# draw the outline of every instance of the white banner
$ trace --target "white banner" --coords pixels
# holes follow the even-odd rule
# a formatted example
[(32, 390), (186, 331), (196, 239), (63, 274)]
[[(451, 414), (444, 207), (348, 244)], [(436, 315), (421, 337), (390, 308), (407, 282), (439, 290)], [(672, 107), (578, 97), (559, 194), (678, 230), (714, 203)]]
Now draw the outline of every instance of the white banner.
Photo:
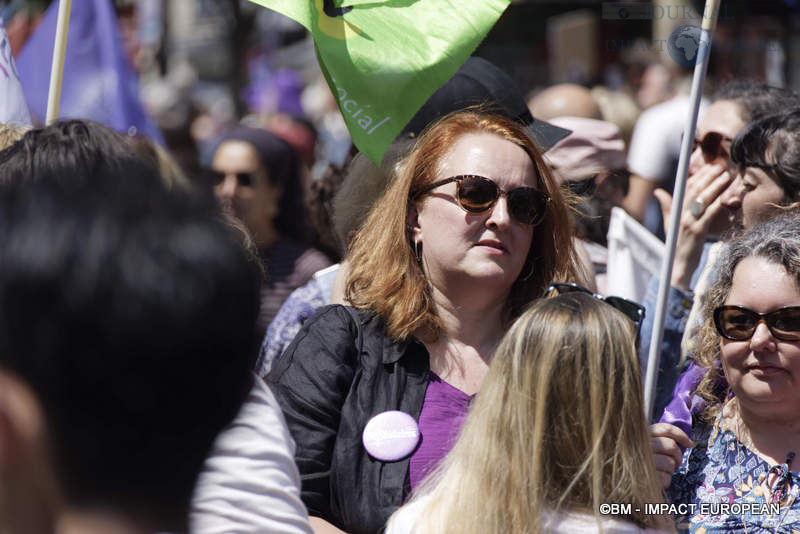
[(651, 276), (658, 276), (665, 248), (664, 243), (622, 209), (615, 207), (612, 211), (608, 233), (608, 257), (606, 294), (619, 296), (642, 303)]

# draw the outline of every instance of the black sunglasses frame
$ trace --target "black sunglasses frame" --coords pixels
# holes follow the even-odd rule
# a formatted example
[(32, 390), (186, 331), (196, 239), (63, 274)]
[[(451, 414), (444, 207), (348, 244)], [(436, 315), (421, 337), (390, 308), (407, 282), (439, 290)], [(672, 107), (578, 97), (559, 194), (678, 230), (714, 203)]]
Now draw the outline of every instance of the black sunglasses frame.
[[(794, 306), (784, 307), (765, 313), (759, 313), (744, 307), (731, 305), (724, 305), (715, 309), (713, 314), (715, 326), (719, 334), (724, 338), (733, 341), (745, 341), (751, 339), (755, 332), (759, 323), (764, 321), (772, 336), (781, 341), (794, 342), (800, 341), (800, 331), (798, 331), (796, 337), (787, 337), (775, 331), (773, 322), (776, 315), (785, 314), (787, 311), (796, 310), (800, 316), (800, 306)], [(722, 323), (722, 315), (729, 310), (735, 310), (744, 313), (750, 317), (755, 319), (752, 328), (746, 337), (733, 337), (724, 331)]]
[[(438, 187), (453, 182), (457, 182), (458, 187), (456, 195), (457, 202), (462, 209), (470, 213), (481, 213), (492, 209), (501, 196), (505, 195), (508, 201), (509, 214), (516, 220), (521, 223), (533, 226), (540, 224), (546, 215), (547, 209), (551, 199), (546, 193), (530, 187), (521, 187), (506, 191), (499, 187), (497, 183), (491, 179), (478, 175), (467, 174), (450, 177), (433, 183), (417, 191), (411, 195), (412, 200), (417, 200), (423, 195)], [(490, 204), (480, 209), (471, 209), (466, 206), (462, 200), (462, 191), (461, 186), (464, 179), (475, 179), (484, 181), (489, 183), (494, 187), (495, 195)], [(515, 192), (522, 190), (529, 190), (533, 192), (538, 205), (534, 206), (536, 210), (532, 220), (529, 222), (519, 217), (520, 213), (517, 213), (516, 204), (512, 204), (511, 197)]]
[[(253, 178), (255, 173), (251, 172), (240, 172), (238, 173), (230, 173), (235, 175), (239, 186), (252, 187), (254, 180)], [(220, 184), (224, 181), (225, 177), (228, 173), (221, 172), (208, 168), (206, 173), (211, 184), (215, 186)]]
[(595, 293), (588, 289), (575, 283), (567, 282), (552, 282), (545, 290), (542, 295), (542, 299), (546, 297), (555, 290), (559, 294), (571, 292), (580, 292), (588, 294), (596, 299), (608, 304), (622, 313), (632, 321), (636, 328), (636, 340), (637, 348), (639, 343), (642, 323), (644, 321), (646, 309), (639, 303), (621, 297), (613, 296), (605, 296)]

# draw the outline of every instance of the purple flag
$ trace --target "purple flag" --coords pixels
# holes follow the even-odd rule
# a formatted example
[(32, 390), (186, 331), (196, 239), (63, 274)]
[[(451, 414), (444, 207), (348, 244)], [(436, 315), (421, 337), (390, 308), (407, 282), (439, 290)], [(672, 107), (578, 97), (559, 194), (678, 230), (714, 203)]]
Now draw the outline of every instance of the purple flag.
[[(65, 61), (59, 118), (82, 118), (94, 120), (122, 133), (140, 133), (163, 145), (163, 136), (146, 114), (140, 98), (138, 78), (125, 55), (114, 11), (110, 0), (81, 0), (72, 4)], [(17, 60), (19, 75), (34, 121), (43, 123), (46, 113), (50, 74), (56, 30), (59, 0), (50, 5), (41, 22), (20, 53)]]
[(30, 115), (25, 100), (18, 76), (7, 35), (4, 28), (3, 20), (0, 16), (0, 123), (7, 124), (31, 125)]

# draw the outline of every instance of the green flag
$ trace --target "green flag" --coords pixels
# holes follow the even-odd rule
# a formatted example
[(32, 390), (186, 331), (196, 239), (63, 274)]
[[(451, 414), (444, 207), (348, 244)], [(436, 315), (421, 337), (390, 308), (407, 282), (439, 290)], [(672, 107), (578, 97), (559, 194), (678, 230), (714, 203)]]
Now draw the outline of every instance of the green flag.
[(296, 20), (310, 31), (316, 44), (318, 58), (325, 77), (336, 99), (355, 145), (375, 163), (379, 164), (384, 151), (428, 98), (453, 75), (479, 44), (508, 5), (511, 0), (249, 0)]

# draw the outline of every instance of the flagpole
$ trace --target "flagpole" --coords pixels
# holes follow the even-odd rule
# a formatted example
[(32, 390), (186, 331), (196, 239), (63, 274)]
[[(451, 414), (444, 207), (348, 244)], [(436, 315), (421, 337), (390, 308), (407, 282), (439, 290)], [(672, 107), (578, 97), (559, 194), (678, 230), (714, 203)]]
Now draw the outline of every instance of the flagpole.
[(50, 80), (46, 117), (46, 126), (52, 123), (58, 118), (59, 112), (65, 57), (72, 0), (59, 0), (59, 6), (53, 57)]
[(658, 295), (653, 329), (647, 363), (645, 383), (645, 412), (649, 420), (651, 418), (655, 394), (657, 372), (659, 368), (667, 303), (667, 299), (676, 247), (686, 182), (700, 103), (711, 49), (711, 37), (717, 20), (719, 0), (706, 0), (703, 16), (702, 29), (698, 53), (706, 40), (709, 52), (705, 60), (696, 64), (694, 70), (690, 98), (691, 108), (682, 140), (679, 163), (674, 187), (672, 208), (666, 233), (667, 237), (665, 255), (661, 266)]

